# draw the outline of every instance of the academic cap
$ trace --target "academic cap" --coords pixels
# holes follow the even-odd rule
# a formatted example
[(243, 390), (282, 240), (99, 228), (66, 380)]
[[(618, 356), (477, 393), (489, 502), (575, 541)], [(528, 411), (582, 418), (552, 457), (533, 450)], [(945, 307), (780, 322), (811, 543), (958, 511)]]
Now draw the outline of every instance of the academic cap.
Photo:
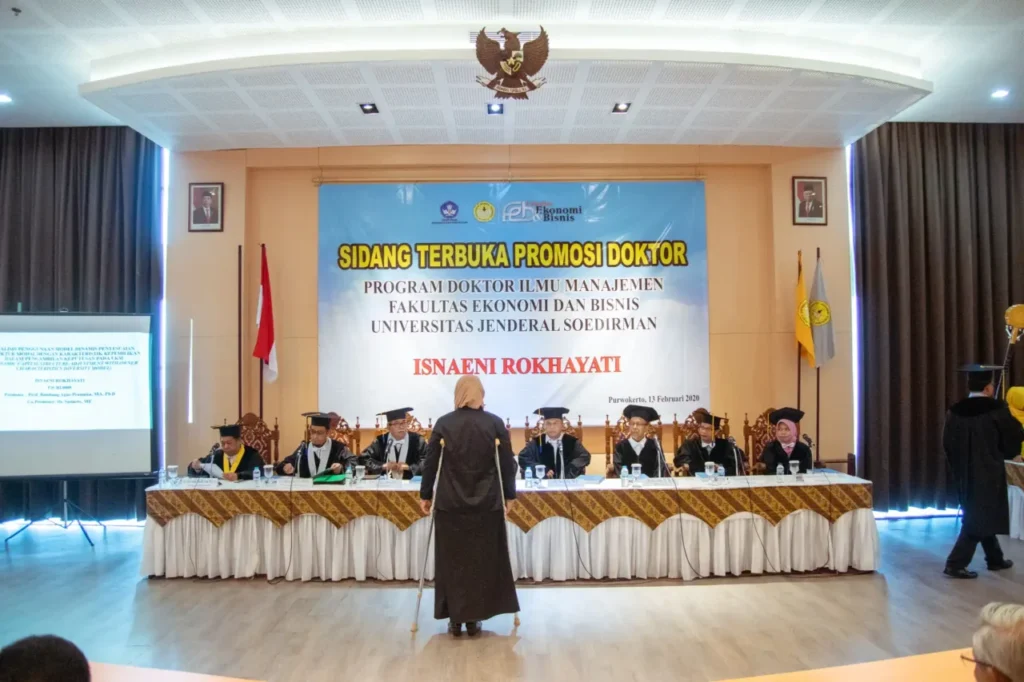
[(561, 418), (571, 410), (563, 407), (542, 407), (535, 410), (534, 414), (542, 416), (545, 419), (557, 419)]
[(331, 416), (328, 414), (317, 412), (308, 412), (301, 415), (308, 418), (312, 426), (324, 427), (329, 429), (330, 427)]
[(769, 414), (769, 424), (776, 425), (780, 420), (785, 419), (795, 423), (799, 423), (806, 413), (798, 409), (789, 407), (785, 407), (775, 410)]
[(226, 437), (241, 438), (241, 426), (237, 424), (222, 424), (212, 426), (213, 429), (218, 430), (221, 437)]
[(976, 364), (967, 364), (958, 368), (959, 372), (967, 373), (969, 381), (980, 380), (984, 379), (990, 382), (993, 380), (993, 373), (1002, 371), (1003, 367), (998, 365)]
[(385, 416), (388, 422), (405, 419), (408, 413), (410, 413), (415, 408), (409, 407), (400, 408), (391, 410), (380, 413), (376, 416)]
[(697, 424), (712, 424), (714, 429), (718, 431), (724, 418), (712, 415), (709, 411), (704, 408), (699, 408), (693, 412), (693, 416)]
[(623, 414), (627, 419), (631, 419), (634, 417), (638, 417), (649, 423), (660, 419), (660, 416), (656, 410), (650, 407), (637, 405), (629, 405), (623, 410)]

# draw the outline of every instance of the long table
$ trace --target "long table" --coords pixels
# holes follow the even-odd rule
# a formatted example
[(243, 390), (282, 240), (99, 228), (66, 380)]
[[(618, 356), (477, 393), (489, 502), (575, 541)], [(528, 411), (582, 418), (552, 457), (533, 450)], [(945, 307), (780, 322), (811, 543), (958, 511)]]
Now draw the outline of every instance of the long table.
[[(815, 474), (798, 481), (791, 476), (734, 477), (713, 482), (699, 478), (647, 480), (641, 487), (625, 487), (617, 479), (589, 485), (547, 481), (544, 487), (525, 489), (519, 480), (518, 498), (507, 519), (509, 553), (514, 574), (520, 580), (542, 580), (683, 578), (806, 571), (824, 567), (841, 572), (876, 570), (879, 558), (878, 534), (872, 511), (872, 483), (842, 474)], [(188, 479), (149, 488), (142, 571), (143, 576), (247, 578), (260, 575), (291, 580), (419, 580), (424, 551), (428, 552), (425, 579), (433, 579), (433, 547), (428, 547), (429, 521), (419, 510), (418, 483), (369, 480), (355, 486), (313, 486), (308, 480), (276, 479), (272, 485)]]
[(1017, 539), (1024, 540), (1024, 464), (1016, 462), (1007, 461), (1005, 465), (1007, 474), (1008, 492), (1010, 512), (1010, 537)]

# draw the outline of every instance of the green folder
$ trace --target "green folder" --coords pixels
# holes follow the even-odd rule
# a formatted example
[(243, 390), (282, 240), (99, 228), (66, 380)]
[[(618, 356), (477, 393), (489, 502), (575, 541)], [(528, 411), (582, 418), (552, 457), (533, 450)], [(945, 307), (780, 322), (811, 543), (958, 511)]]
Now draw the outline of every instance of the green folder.
[(344, 484), (347, 477), (345, 473), (339, 474), (325, 473), (318, 476), (313, 479), (313, 485), (322, 484)]

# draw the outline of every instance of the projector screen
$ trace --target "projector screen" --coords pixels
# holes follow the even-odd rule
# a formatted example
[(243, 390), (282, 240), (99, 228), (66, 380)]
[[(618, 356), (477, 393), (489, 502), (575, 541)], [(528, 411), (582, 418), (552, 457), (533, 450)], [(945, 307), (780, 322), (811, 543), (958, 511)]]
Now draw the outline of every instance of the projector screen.
[(0, 477), (64, 477), (148, 474), (155, 469), (152, 444), (153, 403), (151, 317), (134, 315), (0, 314)]

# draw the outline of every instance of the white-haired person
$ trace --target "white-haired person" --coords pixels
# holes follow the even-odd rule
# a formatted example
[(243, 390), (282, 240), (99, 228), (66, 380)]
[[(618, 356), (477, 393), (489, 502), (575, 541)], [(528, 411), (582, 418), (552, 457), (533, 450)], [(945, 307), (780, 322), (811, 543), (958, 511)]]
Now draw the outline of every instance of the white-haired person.
[(974, 634), (972, 656), (962, 658), (974, 664), (974, 677), (979, 682), (1024, 682), (1024, 605), (1001, 603), (990, 603), (981, 610), (981, 624)]

